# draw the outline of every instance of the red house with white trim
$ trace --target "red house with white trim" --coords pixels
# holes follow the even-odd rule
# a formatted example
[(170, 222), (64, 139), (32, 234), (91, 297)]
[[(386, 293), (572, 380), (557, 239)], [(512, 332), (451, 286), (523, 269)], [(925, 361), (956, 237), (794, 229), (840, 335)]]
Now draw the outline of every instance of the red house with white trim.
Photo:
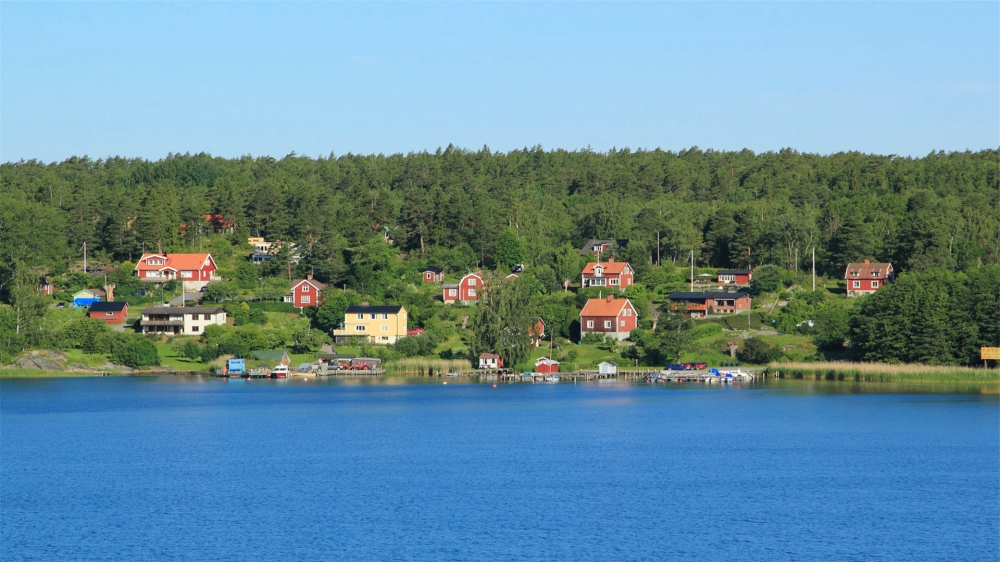
[(107, 323), (120, 323), (126, 320), (128, 312), (128, 306), (126, 302), (95, 302), (90, 307), (87, 314), (91, 318), (101, 320)]
[(589, 299), (580, 314), (581, 338), (589, 333), (593, 333), (621, 340), (628, 338), (631, 331), (637, 327), (638, 314), (629, 299), (616, 299), (613, 294), (603, 299)]
[(528, 330), (532, 346), (536, 348), (540, 347), (545, 334), (545, 325), (541, 318), (538, 318), (535, 324)]
[(468, 304), (478, 302), (479, 296), (484, 289), (484, 285), (483, 278), (480, 273), (469, 273), (461, 279), (458, 284), (447, 284), (443, 285), (442, 299), (446, 303), (453, 303), (457, 301), (463, 304)]
[(874, 293), (886, 283), (894, 280), (894, 269), (890, 263), (873, 263), (866, 259), (860, 263), (849, 263), (845, 271), (845, 279), (847, 283), (847, 297), (856, 297)]
[(291, 287), (291, 293), (284, 295), (284, 302), (289, 302), (298, 307), (312, 307), (319, 306), (322, 302), (322, 291), (326, 285), (314, 279), (311, 273), (304, 279), (293, 280)]
[(535, 372), (542, 373), (559, 373), (559, 362), (547, 357), (539, 357), (535, 363)]
[(719, 270), (717, 273), (717, 280), (719, 284), (725, 284), (748, 285), (752, 278), (752, 270)]
[(174, 279), (180, 280), (187, 284), (194, 284), (198, 289), (216, 278), (217, 267), (211, 255), (207, 253), (189, 254), (167, 254), (143, 254), (135, 268), (137, 276), (143, 281), (156, 282), (164, 282)]
[(622, 291), (633, 284), (634, 272), (627, 262), (615, 262), (613, 258), (609, 258), (607, 262), (589, 262), (581, 273), (581, 287), (603, 287), (616, 288)]
[(426, 268), (419, 270), (422, 276), (423, 283), (438, 283), (443, 281), (445, 270), (438, 268)]

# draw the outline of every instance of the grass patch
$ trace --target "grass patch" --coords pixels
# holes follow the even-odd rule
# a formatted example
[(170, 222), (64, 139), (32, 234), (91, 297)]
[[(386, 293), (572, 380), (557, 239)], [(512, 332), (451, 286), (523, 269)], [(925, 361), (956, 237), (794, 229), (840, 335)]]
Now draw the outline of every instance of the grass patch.
[(450, 360), (438, 359), (408, 358), (384, 363), (385, 373), (391, 375), (410, 375), (431, 376), (452, 371), (468, 371), (472, 370), (472, 365), (469, 360), (461, 359), (454, 359)]
[(813, 378), (819, 380), (846, 380), (880, 382), (918, 382), (949, 383), (956, 382), (985, 383), (993, 385), (1000, 385), (1000, 369), (988, 369), (953, 366), (942, 366), (911, 364), (859, 363), (831, 363), (776, 362), (769, 365), (768, 370), (780, 372), (782, 376), (792, 378)]
[(160, 366), (177, 371), (200, 371), (205, 372), (209, 370), (209, 365), (197, 359), (194, 360), (179, 356), (171, 349), (171, 344), (163, 343), (155, 343), (160, 359)]

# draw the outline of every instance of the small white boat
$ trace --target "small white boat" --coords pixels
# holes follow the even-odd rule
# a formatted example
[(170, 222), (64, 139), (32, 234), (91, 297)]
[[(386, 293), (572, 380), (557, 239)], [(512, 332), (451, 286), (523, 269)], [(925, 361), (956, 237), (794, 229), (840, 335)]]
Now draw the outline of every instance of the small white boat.
[(546, 382), (557, 382), (561, 379), (556, 375), (551, 375), (546, 376), (545, 379)]

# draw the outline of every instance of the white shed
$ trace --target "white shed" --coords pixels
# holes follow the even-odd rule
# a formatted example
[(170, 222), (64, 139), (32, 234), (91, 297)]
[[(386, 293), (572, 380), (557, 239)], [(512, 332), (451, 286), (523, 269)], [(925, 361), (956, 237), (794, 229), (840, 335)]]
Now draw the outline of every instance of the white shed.
[(598, 369), (600, 374), (617, 374), (617, 367), (616, 363), (609, 361), (605, 361), (598, 364)]

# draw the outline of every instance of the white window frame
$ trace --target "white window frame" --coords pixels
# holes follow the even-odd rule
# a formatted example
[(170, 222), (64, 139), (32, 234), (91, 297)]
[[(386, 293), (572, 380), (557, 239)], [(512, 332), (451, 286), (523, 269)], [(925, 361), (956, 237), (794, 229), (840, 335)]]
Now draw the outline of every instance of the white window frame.
[(362, 313), (357, 313), (357, 320), (363, 320), (364, 318), (364, 314)]
[(309, 295), (303, 295), (299, 298), (303, 304), (311, 304), (311, 296)]
[(457, 289), (451, 288), (453, 289), (448, 289), (448, 292), (449, 296), (457, 296)]
[(592, 320), (587, 320), (587, 328), (593, 328), (594, 326), (594, 321)]
[(306, 284), (303, 284), (302, 287), (302, 292), (309, 292), (310, 288), (310, 285)]
[(614, 286), (619, 285), (619, 279), (614, 278), (610, 278), (612, 279), (609, 279), (609, 285), (610, 285)]
[(355, 327), (355, 331), (365, 331), (366, 327), (363, 325), (356, 325)]
[(382, 313), (381, 317), (383, 317), (380, 319), (387, 320), (388, 320), (389, 316), (388, 313)]
[(476, 296), (476, 289), (474, 289), (470, 288), (469, 290), (468, 288), (468, 296), (472, 297), (475, 296)]
[(612, 328), (612, 321), (608, 320), (604, 321), (604, 327), (605, 329), (609, 329)]
[(853, 287), (851, 288), (860, 288), (860, 281), (856, 281), (858, 280), (854, 281), (853, 282)]
[(387, 325), (381, 325), (381, 332), (387, 333), (388, 331), (389, 333), (389, 326)]
[(377, 316), (377, 314), (375, 313), (370, 313), (370, 318), (371, 320), (375, 320)]
[(624, 320), (620, 320), (620, 324), (619, 322), (620, 327), (625, 327), (626, 323)]
[(871, 283), (871, 287), (874, 288), (878, 288), (879, 286), (879, 281), (875, 280), (874, 279)]

